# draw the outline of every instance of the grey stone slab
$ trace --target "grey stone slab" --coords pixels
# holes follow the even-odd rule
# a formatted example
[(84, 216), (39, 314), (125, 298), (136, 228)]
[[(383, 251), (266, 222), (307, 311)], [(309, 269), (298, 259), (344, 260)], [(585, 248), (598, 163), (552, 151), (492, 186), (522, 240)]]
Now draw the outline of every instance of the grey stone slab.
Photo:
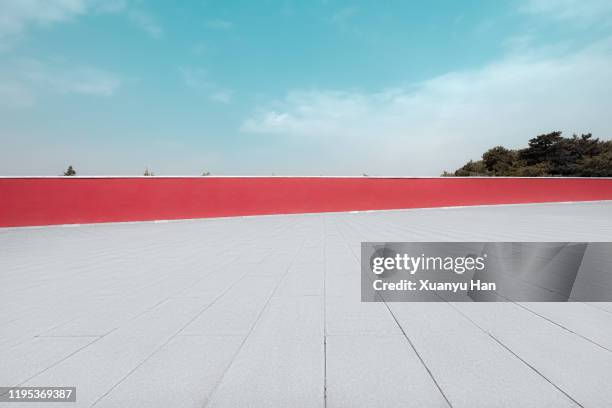
[(36, 337), (13, 348), (0, 350), (0, 383), (4, 386), (16, 386), (67, 358), (72, 354), (80, 350), (99, 339), (97, 337)]
[(408, 337), (429, 368), (454, 408), (485, 407), (489, 406), (502, 407), (576, 407), (573, 402), (536, 372), (497, 343), (494, 339), (474, 325), (449, 304), (443, 303), (394, 303), (390, 306)]
[(242, 279), (201, 315), (184, 329), (180, 334), (187, 335), (247, 335), (272, 293), (280, 278), (280, 277), (261, 276), (259, 277), (246, 277)]
[[(339, 274), (327, 273), (325, 277), (325, 291), (329, 297), (341, 297), (359, 302), (361, 299), (361, 283), (360, 276), (357, 276), (354, 272), (349, 274)], [(354, 268), (358, 268), (358, 266), (354, 266)]]
[(274, 296), (322, 296), (324, 293), (324, 268), (322, 265), (302, 264), (294, 264), (284, 278)]
[(326, 302), (326, 331), (328, 335), (362, 335), (366, 334), (387, 335), (400, 335), (401, 331), (384, 303), (371, 302), (369, 303), (351, 298), (343, 297), (327, 297)]
[(327, 296), (336, 296), (349, 297), (357, 300), (361, 300), (361, 275), (354, 272), (359, 270), (360, 266), (354, 255), (347, 246), (343, 244), (343, 238), (338, 236), (336, 241), (327, 243), (325, 270), (325, 289)]
[(235, 264), (219, 267), (210, 273), (205, 275), (202, 279), (178, 292), (171, 296), (175, 298), (182, 297), (202, 297), (206, 298), (215, 297), (229, 288), (246, 275), (254, 267), (253, 263), (239, 265)]
[(612, 353), (602, 349), (585, 340), (510, 303), (479, 304), (475, 303), (457, 303), (456, 305), (478, 324), (483, 327), (515, 354), (584, 406), (604, 407), (612, 406), (612, 388), (607, 374), (612, 372)]
[(37, 335), (42, 333), (66, 322), (74, 318), (74, 315), (64, 315), (60, 313), (50, 312), (47, 310), (39, 314), (27, 315), (3, 324), (0, 333), (0, 348), (5, 349), (9, 349), (23, 343), (28, 341)]
[[(168, 405), (164, 393), (186, 391), (176, 406), (203, 405), (212, 394), (211, 406), (321, 406), (324, 402), (325, 367), (327, 363), (327, 406), (444, 406), (445, 402), (429, 374), (428, 369), (454, 407), (505, 406), (568, 406), (568, 394), (586, 407), (612, 406), (608, 382), (610, 371), (610, 304), (525, 304), (531, 311), (512, 304), (394, 304), (390, 306), (419, 354), (414, 351), (384, 304), (360, 303), (359, 242), (364, 241), (399, 240), (456, 241), (608, 241), (612, 236), (612, 202), (521, 205), (304, 215), (293, 215), (55, 227), (0, 229), (0, 334), (1, 376), (10, 382), (34, 376), (28, 385), (77, 385), (79, 402), (65, 406), (133, 406)], [(92, 337), (34, 337), (103, 334), (99, 341)]]
[(448, 405), (416, 355), (402, 335), (394, 336), (331, 336), (327, 338), (327, 406), (331, 408), (342, 407), (448, 407)]
[(242, 341), (242, 336), (177, 336), (139, 367), (97, 403), (95, 407), (139, 407), (146, 408), (187, 407), (200, 408), (206, 404), (210, 394), (220, 380), (225, 370), (229, 365)]
[(611, 351), (612, 353), (612, 313), (600, 309), (589, 304), (575, 302), (561, 303), (555, 303), (540, 302), (536, 303), (522, 303), (521, 306), (563, 327), (567, 330), (578, 334)]
[(248, 341), (233, 362), (207, 406), (216, 407), (324, 407), (324, 348), (322, 338), (286, 339), (277, 337), (267, 338), (258, 337)]
[(52, 384), (77, 386), (78, 400), (75, 407), (89, 406), (102, 396), (161, 347), (202, 310), (203, 306), (196, 299), (182, 299), (180, 300), (171, 300), (97, 341), (74, 355), (31, 379), (24, 384), (28, 386), (48, 386)]
[(612, 313), (612, 302), (588, 302), (589, 305), (593, 307), (607, 312)]
[[(131, 321), (147, 311), (151, 310), (161, 302), (169, 298), (173, 292), (170, 288), (167, 293), (157, 295), (149, 293), (141, 293), (130, 296), (113, 298), (112, 297), (103, 305), (90, 312), (79, 317), (47, 331), (42, 332), (41, 335), (50, 336), (104, 335), (118, 328), (127, 324)], [(208, 300), (212, 303), (213, 297), (209, 295)]]
[[(26, 299), (28, 304), (36, 306), (22, 313), (14, 312), (11, 317), (7, 316), (7, 321), (0, 324), (0, 348), (9, 348), (29, 340), (33, 337), (44, 333), (83, 315), (87, 315), (102, 307), (107, 301), (101, 298), (92, 298), (77, 296), (57, 298), (55, 302), (48, 302), (35, 297), (24, 296), (22, 302)], [(9, 311), (13, 310), (12, 305), (8, 305), (4, 310)]]
[(300, 296), (296, 297), (273, 297), (270, 301), (257, 322), (250, 337), (261, 338), (265, 339), (276, 338), (300, 340), (312, 337), (316, 338), (318, 341), (322, 341), (324, 334), (324, 300), (322, 296)]
[(315, 296), (303, 296), (301, 297), (273, 297), (239, 353), (234, 360), (214, 394), (208, 406), (217, 407), (260, 407), (281, 406), (324, 407), (324, 370), (325, 364), (323, 330), (323, 298)]

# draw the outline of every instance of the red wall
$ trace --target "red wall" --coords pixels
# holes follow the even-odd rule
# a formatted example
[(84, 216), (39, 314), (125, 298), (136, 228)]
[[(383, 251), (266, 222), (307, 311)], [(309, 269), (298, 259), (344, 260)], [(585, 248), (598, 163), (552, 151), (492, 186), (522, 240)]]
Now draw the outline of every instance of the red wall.
[(224, 177), (164, 178), (0, 178), (0, 227), (166, 219), (196, 218), (287, 213), (331, 212), (339, 211), (413, 208), (468, 205), (599, 200), (612, 200), (612, 179), (543, 178), (325, 178), (258, 177), (254, 178)]

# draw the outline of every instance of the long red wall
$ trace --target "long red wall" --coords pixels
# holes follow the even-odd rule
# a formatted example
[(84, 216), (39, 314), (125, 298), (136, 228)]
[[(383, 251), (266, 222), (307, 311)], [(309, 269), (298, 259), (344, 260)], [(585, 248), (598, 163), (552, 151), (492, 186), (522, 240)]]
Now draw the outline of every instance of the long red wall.
[(313, 178), (269, 177), (243, 178), (238, 177), (132, 178), (82, 178), (61, 177), (57, 178), (0, 178), (0, 227), (82, 223), (195, 218), (272, 214), (328, 212), (360, 210), (395, 209), (494, 204), (605, 200), (612, 200), (612, 179), (546, 178)]

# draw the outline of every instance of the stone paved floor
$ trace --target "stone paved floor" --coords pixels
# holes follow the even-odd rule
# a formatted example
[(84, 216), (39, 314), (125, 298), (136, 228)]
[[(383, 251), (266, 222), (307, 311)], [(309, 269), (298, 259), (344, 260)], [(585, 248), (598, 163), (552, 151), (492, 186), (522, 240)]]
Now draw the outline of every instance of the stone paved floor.
[(612, 241), (612, 202), (525, 205), (329, 214), (268, 216), (219, 219), (0, 229), (0, 385), (77, 386), (77, 403), (49, 404), (54, 407), (375, 407), (612, 407), (612, 303), (360, 303), (359, 247), (361, 241), (519, 241)]

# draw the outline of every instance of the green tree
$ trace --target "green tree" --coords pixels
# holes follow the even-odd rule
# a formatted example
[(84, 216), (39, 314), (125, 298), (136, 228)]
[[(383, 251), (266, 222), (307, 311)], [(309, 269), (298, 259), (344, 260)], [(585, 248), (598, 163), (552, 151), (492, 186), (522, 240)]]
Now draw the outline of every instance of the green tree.
[(493, 175), (500, 176), (507, 176), (512, 173), (512, 169), (517, 159), (517, 155), (514, 151), (507, 149), (502, 146), (497, 146), (490, 149), (482, 155), (482, 161), (487, 171)]
[(64, 170), (63, 176), (75, 176), (77, 174), (72, 165), (69, 165), (65, 172)]
[(559, 151), (560, 143), (563, 139), (560, 131), (556, 131), (547, 134), (543, 134), (529, 140), (528, 144), (528, 148), (519, 151), (519, 158), (525, 161), (527, 165), (532, 165), (548, 161), (554, 160), (556, 155), (558, 155)]
[(578, 136), (574, 134), (571, 138), (564, 138), (559, 131), (540, 135), (530, 140), (526, 148), (518, 150), (507, 149), (502, 146), (497, 146), (490, 149), (482, 155), (482, 160), (476, 161), (471, 160), (453, 173), (444, 172), (443, 176), (522, 176), (526, 177), (555, 176), (582, 176), (587, 177), (602, 176), (612, 176), (612, 141), (602, 141), (598, 138), (593, 138), (591, 133), (582, 134)]
[(579, 164), (579, 175), (589, 177), (612, 177), (612, 143), (608, 142), (605, 150), (600, 154), (588, 157), (584, 157)]
[(511, 175), (511, 176), (524, 177), (540, 177), (551, 176), (550, 168), (548, 163), (542, 162), (544, 163), (539, 163), (529, 166), (523, 166), (515, 167)]
[(482, 176), (491, 175), (487, 171), (485, 166), (482, 160), (475, 162), (471, 160), (459, 169), (455, 171), (455, 176), (460, 176), (464, 177), (469, 176)]

